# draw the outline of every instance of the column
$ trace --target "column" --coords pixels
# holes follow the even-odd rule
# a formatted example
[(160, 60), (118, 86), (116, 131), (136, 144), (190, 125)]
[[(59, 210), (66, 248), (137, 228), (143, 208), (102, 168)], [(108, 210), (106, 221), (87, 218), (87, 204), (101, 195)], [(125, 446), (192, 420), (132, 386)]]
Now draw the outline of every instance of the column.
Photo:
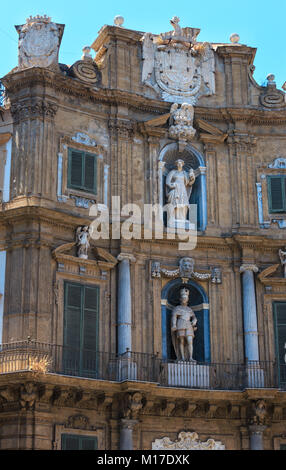
[(154, 201), (157, 203), (159, 203), (159, 204), (162, 209), (160, 212), (160, 218), (163, 222), (163, 209), (164, 203), (163, 184), (163, 174), (165, 167), (165, 162), (163, 161), (159, 161), (158, 164), (158, 201)]
[(2, 342), (3, 320), (4, 312), (4, 303), (5, 283), (6, 263), (6, 251), (0, 251), (0, 345)]
[(120, 425), (120, 450), (133, 450), (133, 430), (135, 426), (138, 422), (137, 420), (127, 419), (122, 419)]
[(259, 361), (258, 332), (257, 321), (257, 317), (256, 298), (255, 289), (254, 272), (258, 272), (257, 266), (250, 264), (245, 264), (240, 267), (240, 271), (242, 274), (243, 302), (244, 333), (245, 343), (245, 356), (248, 361)]
[(121, 253), (117, 258), (119, 262), (118, 294), (118, 313), (117, 317), (118, 331), (118, 354), (122, 354), (126, 352), (127, 349), (132, 350), (132, 335), (131, 331), (132, 317), (131, 288), (130, 269), (130, 262), (135, 262), (136, 260), (133, 255), (125, 253)]
[(251, 425), (250, 427), (249, 425), (250, 437), (250, 450), (264, 450), (263, 445), (263, 433), (266, 428), (266, 426), (260, 425)]
[(201, 189), (202, 187), (201, 196), (201, 201), (199, 219), (200, 217), (200, 226), (198, 226), (198, 230), (203, 231), (205, 231), (207, 226), (207, 198), (206, 191), (207, 193), (206, 176), (206, 167), (199, 166), (201, 167), (199, 167), (201, 182)]

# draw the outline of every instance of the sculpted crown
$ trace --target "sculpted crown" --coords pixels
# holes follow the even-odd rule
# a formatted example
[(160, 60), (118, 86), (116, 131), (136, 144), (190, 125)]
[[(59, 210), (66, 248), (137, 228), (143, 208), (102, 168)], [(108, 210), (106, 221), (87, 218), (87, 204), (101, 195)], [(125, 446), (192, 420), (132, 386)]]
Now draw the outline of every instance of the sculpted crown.
[(35, 16), (30, 16), (30, 17), (26, 19), (26, 24), (41, 23), (50, 23), (51, 21), (51, 17), (49, 17), (46, 15), (40, 16), (42, 15), (37, 15)]

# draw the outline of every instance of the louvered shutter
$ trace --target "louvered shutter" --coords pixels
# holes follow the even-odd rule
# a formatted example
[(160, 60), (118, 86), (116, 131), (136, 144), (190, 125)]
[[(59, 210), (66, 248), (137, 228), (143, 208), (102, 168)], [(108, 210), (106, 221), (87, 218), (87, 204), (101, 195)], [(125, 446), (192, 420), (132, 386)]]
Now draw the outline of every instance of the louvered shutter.
[(84, 187), (87, 191), (92, 192), (96, 192), (96, 157), (93, 155), (89, 154), (85, 154), (85, 164), (84, 183)]
[(80, 366), (80, 357), (81, 341), (80, 337), (81, 323), (82, 297), (82, 290), (80, 285), (69, 283), (65, 283), (65, 298), (64, 321), (64, 368), (66, 373), (73, 374), (77, 372)]
[(73, 189), (77, 189), (91, 193), (96, 194), (97, 186), (97, 157), (96, 155), (73, 149), (69, 148), (68, 173), (68, 187)]
[(61, 449), (64, 450), (96, 450), (97, 448), (97, 439), (96, 437), (88, 436), (76, 435), (66, 434), (62, 434), (61, 439)]
[(272, 176), (268, 178), (269, 198), (269, 202), (270, 212), (281, 212), (285, 211), (285, 182), (283, 177), (279, 176)]
[(97, 438), (93, 437), (82, 436), (81, 443), (81, 450), (97, 450)]
[(79, 450), (80, 448), (80, 436), (65, 434), (64, 433), (61, 437), (61, 449), (64, 450)]
[(276, 343), (277, 359), (279, 367), (280, 377), (280, 383), (286, 383), (286, 303), (278, 302), (275, 305), (275, 315), (276, 337)]
[(80, 284), (65, 282), (65, 289), (64, 324), (64, 341), (63, 364), (65, 373), (72, 375), (96, 376), (97, 360), (96, 352), (98, 348), (97, 342), (98, 334), (99, 300), (99, 287), (86, 286)]
[(83, 152), (77, 151), (70, 149), (69, 162), (69, 173), (70, 186), (74, 188), (81, 188), (83, 185), (83, 163), (84, 156)]
[(96, 350), (98, 349), (97, 345), (98, 325), (98, 316), (99, 294), (99, 287), (93, 287), (85, 286), (84, 293), (83, 316), (83, 334), (82, 338), (83, 356), (83, 367), (86, 372), (91, 372), (92, 373), (96, 371)]

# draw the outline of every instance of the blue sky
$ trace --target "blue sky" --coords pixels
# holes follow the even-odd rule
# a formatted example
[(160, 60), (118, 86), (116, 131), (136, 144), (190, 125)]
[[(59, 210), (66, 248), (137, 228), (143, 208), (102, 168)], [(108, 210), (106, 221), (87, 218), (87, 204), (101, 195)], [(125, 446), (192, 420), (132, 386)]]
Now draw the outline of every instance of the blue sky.
[(286, 11), (286, 0), (196, 0), (166, 0), (162, 1), (150, 0), (133, 1), (127, 0), (112, 0), (98, 1), (86, 0), (82, 3), (78, 0), (51, 0), (47, 1), (37, 0), (14, 0), (10, 3), (2, 1), (0, 9), (0, 78), (17, 65), (17, 44), (18, 36), (13, 25), (25, 23), (25, 19), (30, 15), (45, 14), (52, 17), (53, 21), (66, 24), (60, 52), (60, 63), (72, 64), (81, 57), (82, 46), (91, 44), (96, 37), (99, 30), (104, 24), (113, 24), (114, 16), (120, 14), (125, 18), (124, 27), (131, 29), (158, 33), (170, 30), (169, 19), (175, 15), (180, 17), (182, 27), (190, 26), (202, 29), (197, 40), (213, 42), (229, 42), (230, 33), (237, 32), (240, 36), (240, 42), (249, 46), (258, 48), (255, 63), (256, 68), (254, 76), (258, 83), (262, 84), (269, 73), (275, 73), (277, 86), (280, 88), (286, 79), (285, 25)]

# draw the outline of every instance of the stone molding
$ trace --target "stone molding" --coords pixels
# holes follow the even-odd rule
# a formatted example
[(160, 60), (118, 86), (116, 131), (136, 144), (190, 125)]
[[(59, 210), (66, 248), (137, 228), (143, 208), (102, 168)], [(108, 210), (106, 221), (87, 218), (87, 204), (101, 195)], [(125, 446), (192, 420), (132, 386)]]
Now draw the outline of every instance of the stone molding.
[(119, 262), (125, 260), (129, 261), (130, 262), (135, 263), (136, 261), (136, 259), (132, 254), (128, 253), (120, 253), (117, 257), (117, 259)]
[(130, 139), (134, 136), (135, 130), (135, 123), (129, 120), (124, 120), (116, 118), (113, 118), (109, 120), (108, 125), (109, 129), (114, 133), (118, 135), (121, 139), (129, 140)]
[(101, 74), (96, 63), (92, 59), (90, 60), (84, 59), (86, 60), (81, 60), (77, 61), (71, 66), (70, 71), (71, 75), (83, 82), (90, 85), (99, 87), (101, 83)]
[(256, 273), (260, 270), (259, 269), (255, 264), (244, 264), (240, 266), (240, 273), (243, 273), (247, 271), (252, 271), (252, 272)]
[(216, 441), (213, 439), (208, 439), (207, 441), (203, 442), (199, 440), (199, 435), (195, 432), (180, 432), (177, 440), (173, 441), (168, 437), (157, 439), (152, 443), (152, 450), (225, 450), (224, 444), (220, 441)]
[(15, 103), (11, 105), (11, 113), (14, 121), (21, 121), (25, 119), (47, 118), (54, 119), (55, 116), (58, 110), (58, 105), (54, 103), (43, 100), (39, 100), (34, 103)]

